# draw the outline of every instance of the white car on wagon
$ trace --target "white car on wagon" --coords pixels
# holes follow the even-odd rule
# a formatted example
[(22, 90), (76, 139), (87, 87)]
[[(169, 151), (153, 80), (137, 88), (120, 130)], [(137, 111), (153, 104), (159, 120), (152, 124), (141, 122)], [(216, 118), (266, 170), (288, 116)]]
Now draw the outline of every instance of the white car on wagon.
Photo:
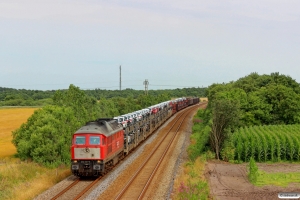
[(124, 116), (120, 116), (112, 118), (117, 121), (117, 122), (123, 126), (123, 128), (126, 128), (127, 126), (127, 122)]

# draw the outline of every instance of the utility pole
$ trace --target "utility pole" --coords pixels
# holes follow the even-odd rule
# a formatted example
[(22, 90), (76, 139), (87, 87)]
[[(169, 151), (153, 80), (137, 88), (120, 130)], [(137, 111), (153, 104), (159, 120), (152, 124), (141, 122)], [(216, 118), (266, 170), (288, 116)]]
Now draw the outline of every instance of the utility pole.
[(142, 83), (145, 85), (145, 95), (148, 95), (148, 87), (149, 83), (148, 79), (144, 79), (146, 80)]
[(120, 75), (119, 88), (121, 92), (121, 64), (119, 68), (120, 72)]

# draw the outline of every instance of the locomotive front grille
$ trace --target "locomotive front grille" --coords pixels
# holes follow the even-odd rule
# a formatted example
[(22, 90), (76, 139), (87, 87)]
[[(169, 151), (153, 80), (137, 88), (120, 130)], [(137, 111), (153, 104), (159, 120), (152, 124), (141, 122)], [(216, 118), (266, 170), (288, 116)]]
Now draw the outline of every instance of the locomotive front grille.
[(85, 169), (90, 169), (90, 165), (91, 165), (90, 161), (82, 161), (83, 167)]

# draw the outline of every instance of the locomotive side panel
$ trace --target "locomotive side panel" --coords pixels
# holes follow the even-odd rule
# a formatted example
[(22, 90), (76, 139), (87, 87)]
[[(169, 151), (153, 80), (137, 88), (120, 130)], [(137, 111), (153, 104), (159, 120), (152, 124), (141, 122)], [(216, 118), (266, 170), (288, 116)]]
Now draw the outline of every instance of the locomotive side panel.
[(123, 150), (124, 148), (124, 132), (123, 130), (118, 132), (114, 134), (113, 134), (107, 138), (107, 156), (104, 158), (109, 159), (110, 159), (112, 155), (113, 155), (117, 152), (119, 152)]

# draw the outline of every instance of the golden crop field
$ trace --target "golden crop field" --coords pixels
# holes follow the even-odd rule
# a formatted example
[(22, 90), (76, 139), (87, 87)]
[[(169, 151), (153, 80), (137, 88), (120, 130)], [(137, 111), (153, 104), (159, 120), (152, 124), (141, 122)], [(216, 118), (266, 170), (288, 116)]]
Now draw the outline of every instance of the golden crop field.
[(20, 127), (22, 123), (26, 122), (29, 117), (34, 113), (34, 111), (38, 109), (39, 108), (9, 108), (5, 109), (0, 109), (0, 147), (1, 145), (0, 152), (0, 158), (8, 157), (9, 156), (13, 155), (16, 153), (16, 149), (14, 145), (13, 145), (11, 141), (12, 139), (12, 132)]
[(33, 162), (25, 162), (21, 161), (17, 158), (10, 157), (16, 153), (16, 149), (12, 142), (12, 132), (20, 127), (22, 123), (26, 122), (29, 117), (39, 108), (6, 108), (4, 109), (0, 109), (0, 146), (1, 144), (0, 153), (0, 199), (6, 200), (7, 199), (11, 200), (20, 199), (32, 199), (61, 180), (72, 174), (68, 166), (61, 166), (54, 169), (50, 169)]

